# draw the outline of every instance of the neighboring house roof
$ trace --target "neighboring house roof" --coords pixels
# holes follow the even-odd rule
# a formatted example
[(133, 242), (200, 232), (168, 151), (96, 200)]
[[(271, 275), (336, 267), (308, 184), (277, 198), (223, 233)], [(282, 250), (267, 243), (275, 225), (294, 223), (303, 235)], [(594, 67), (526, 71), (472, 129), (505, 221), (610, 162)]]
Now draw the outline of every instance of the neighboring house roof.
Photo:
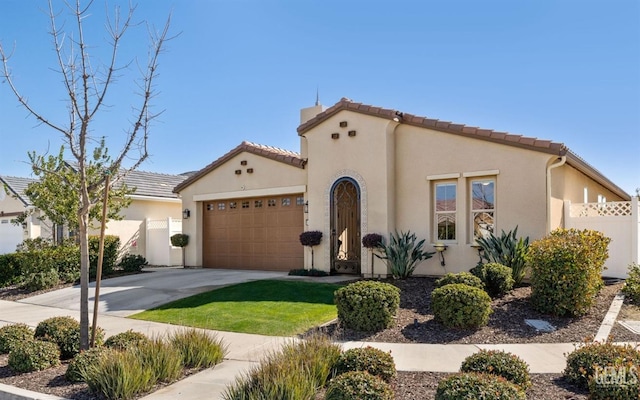
[[(0, 176), (0, 182), (2, 182), (4, 187), (6, 187), (12, 195), (23, 203), (26, 206), (24, 207), (32, 205), (29, 199), (24, 193), (26, 189), (29, 184), (36, 181), (36, 179), (19, 177), (7, 176)], [(0, 190), (4, 190), (4, 188), (0, 188)]]
[(131, 188), (137, 189), (133, 195), (147, 197), (177, 198), (177, 194), (172, 191), (174, 187), (187, 179), (187, 175), (174, 175), (150, 172), (134, 170), (127, 173), (123, 180), (124, 184)]
[(176, 194), (191, 184), (242, 152), (246, 152), (264, 157), (303, 169), (307, 161), (301, 158), (299, 153), (275, 147), (258, 144), (246, 141), (243, 141), (242, 143), (202, 169), (192, 174), (173, 189)]
[(297, 129), (299, 135), (302, 135), (311, 129), (337, 113), (344, 110), (391, 120), (396, 119), (401, 123), (405, 124), (492, 142), (560, 156), (566, 156), (568, 164), (604, 186), (624, 199), (630, 200), (630, 195), (581, 158), (562, 143), (530, 137), (474, 127), (418, 116), (392, 109), (388, 109), (354, 102), (346, 97), (305, 123), (301, 124)]

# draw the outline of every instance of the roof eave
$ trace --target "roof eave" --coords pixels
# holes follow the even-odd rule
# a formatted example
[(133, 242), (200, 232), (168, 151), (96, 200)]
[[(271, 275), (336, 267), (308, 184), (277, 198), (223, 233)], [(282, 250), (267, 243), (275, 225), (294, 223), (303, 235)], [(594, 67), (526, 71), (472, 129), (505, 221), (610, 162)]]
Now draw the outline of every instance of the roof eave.
[(568, 151), (566, 155), (567, 157), (567, 164), (575, 168), (589, 177), (602, 185), (606, 188), (626, 201), (630, 201), (632, 196), (614, 183), (600, 172), (577, 155), (571, 151)]

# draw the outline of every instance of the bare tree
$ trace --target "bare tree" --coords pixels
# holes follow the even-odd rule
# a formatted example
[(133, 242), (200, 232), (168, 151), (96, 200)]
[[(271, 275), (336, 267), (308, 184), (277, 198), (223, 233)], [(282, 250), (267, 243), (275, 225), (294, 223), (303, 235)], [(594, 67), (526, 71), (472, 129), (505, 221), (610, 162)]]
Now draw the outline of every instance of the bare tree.
[[(100, 201), (106, 182), (106, 174), (110, 175), (112, 183), (116, 183), (130, 171), (135, 169), (148, 157), (147, 146), (150, 123), (158, 115), (151, 112), (150, 103), (155, 93), (155, 80), (158, 74), (158, 61), (168, 37), (170, 16), (162, 29), (157, 31), (148, 26), (149, 38), (148, 59), (144, 65), (129, 61), (123, 64), (117, 59), (119, 45), (127, 32), (135, 25), (132, 19), (136, 6), (130, 6), (127, 12), (122, 14), (117, 6), (113, 15), (107, 14), (106, 30), (109, 38), (109, 60), (102, 65), (89, 54), (89, 47), (83, 28), (93, 1), (83, 5), (81, 0), (64, 3), (74, 20), (69, 29), (64, 29), (64, 24), (57, 25), (59, 16), (54, 9), (53, 0), (49, 0), (48, 14), (50, 22), (50, 31), (57, 60), (57, 68), (62, 78), (68, 115), (67, 123), (58, 123), (50, 116), (45, 115), (33, 108), (14, 83), (9, 65), (10, 55), (0, 43), (0, 55), (3, 66), (2, 72), (6, 82), (21, 104), (39, 123), (52, 129), (61, 135), (65, 149), (74, 164), (73, 170), (48, 164), (45, 157), (30, 154), (33, 169), (41, 172), (43, 176), (52, 175), (62, 183), (72, 188), (72, 192), (79, 200), (76, 212), (81, 259), (80, 349), (89, 348), (88, 284), (89, 280), (89, 260), (88, 233), (91, 211)], [(123, 134), (124, 143), (117, 154), (113, 157), (109, 156), (104, 137), (93, 137), (90, 129), (99, 112), (109, 106), (106, 100), (111, 87), (122, 70), (136, 64), (141, 77), (136, 81), (139, 98)], [(105, 172), (101, 174), (94, 173), (97, 169)]]

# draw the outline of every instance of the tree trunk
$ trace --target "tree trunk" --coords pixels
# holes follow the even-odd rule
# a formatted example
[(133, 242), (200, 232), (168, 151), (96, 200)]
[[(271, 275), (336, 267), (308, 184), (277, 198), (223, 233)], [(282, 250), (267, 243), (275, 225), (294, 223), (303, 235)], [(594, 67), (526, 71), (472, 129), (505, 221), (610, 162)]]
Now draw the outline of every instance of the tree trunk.
[(80, 262), (81, 266), (80, 273), (80, 297), (80, 349), (85, 350), (89, 348), (89, 318), (88, 311), (89, 307), (88, 302), (89, 270), (90, 261), (89, 260), (88, 224), (88, 213), (79, 213), (78, 217), (79, 223), (79, 233), (78, 233), (80, 244)]

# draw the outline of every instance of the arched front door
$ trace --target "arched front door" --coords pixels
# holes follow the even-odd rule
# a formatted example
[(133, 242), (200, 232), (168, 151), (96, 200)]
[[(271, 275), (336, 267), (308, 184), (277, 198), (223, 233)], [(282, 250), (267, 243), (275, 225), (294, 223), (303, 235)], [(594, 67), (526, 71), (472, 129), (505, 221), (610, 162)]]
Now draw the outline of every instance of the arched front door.
[(361, 247), (360, 224), (360, 191), (356, 182), (348, 178), (344, 178), (337, 181), (334, 185), (331, 192), (331, 268), (333, 272), (342, 273), (360, 274), (360, 261)]

